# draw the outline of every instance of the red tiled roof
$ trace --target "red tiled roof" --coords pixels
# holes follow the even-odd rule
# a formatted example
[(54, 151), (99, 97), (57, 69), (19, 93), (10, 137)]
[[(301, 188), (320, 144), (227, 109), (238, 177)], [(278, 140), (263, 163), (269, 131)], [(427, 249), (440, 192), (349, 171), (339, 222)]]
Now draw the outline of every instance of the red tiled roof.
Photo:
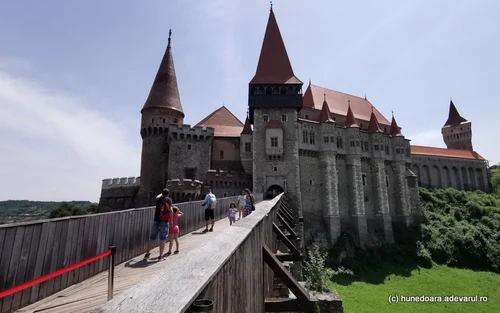
[(240, 135), (243, 130), (243, 123), (235, 116), (224, 106), (216, 110), (202, 120), (195, 126), (210, 127), (214, 127), (214, 137), (240, 137)]
[(384, 131), (382, 131), (377, 119), (377, 118), (373, 111), (372, 111), (368, 128), (368, 132), (373, 133), (381, 133)]
[(271, 122), (270, 120), (266, 126), (266, 129), (272, 128), (276, 129), (278, 128), (282, 128), (282, 123), (279, 121), (275, 120), (271, 120)]
[(166, 51), (161, 62), (154, 81), (147, 99), (141, 111), (147, 108), (168, 108), (180, 112), (184, 115), (180, 99), (176, 76), (170, 41), (171, 32), (170, 32)]
[(451, 149), (441, 148), (435, 147), (421, 146), (411, 145), (411, 153), (417, 155), (444, 157), (456, 158), (478, 160), (486, 160), (482, 156), (475, 152), (467, 150)]
[(319, 121), (322, 122), (334, 122), (334, 120), (332, 119), (328, 105), (328, 104), (325, 99), (322, 106), (321, 111), (319, 115)]
[(253, 78), (250, 82), (250, 84), (303, 84), (294, 74), (285, 46), (273, 11), (271, 10), (268, 21), (255, 76)]
[(465, 118), (461, 117), (451, 99), (450, 101), (449, 116), (444, 126), (449, 126), (459, 124), (467, 121)]
[(250, 136), (253, 132), (251, 127), (250, 122), (248, 115), (247, 115), (243, 129), (241, 133), (242, 134), (250, 134)]
[[(363, 98), (350, 95), (336, 91), (310, 84), (304, 94), (303, 101), (304, 107), (314, 108), (318, 110), (321, 110), (324, 99), (324, 95), (326, 95), (326, 99), (331, 113), (343, 116), (347, 116), (348, 104), (349, 99), (350, 103), (355, 119), (369, 122), (373, 106), (369, 101)], [(379, 123), (385, 126), (389, 126), (390, 122), (374, 107), (373, 110), (377, 118)]]
[(389, 134), (394, 137), (399, 136), (404, 136), (401, 133), (401, 129), (398, 125), (393, 115), (392, 118), (390, 130)]
[(345, 122), (344, 125), (346, 127), (358, 127), (359, 129), (359, 126), (356, 121), (350, 105), (349, 103), (348, 105), (348, 109)]

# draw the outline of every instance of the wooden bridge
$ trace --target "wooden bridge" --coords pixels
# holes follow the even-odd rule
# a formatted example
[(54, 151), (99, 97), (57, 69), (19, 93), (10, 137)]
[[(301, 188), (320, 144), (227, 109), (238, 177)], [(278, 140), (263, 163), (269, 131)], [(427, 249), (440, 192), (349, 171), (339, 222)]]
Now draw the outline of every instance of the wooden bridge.
[(230, 226), (227, 217), (227, 209), (235, 197), (219, 199), (215, 213), (217, 221), (213, 232), (203, 233), (204, 217), (201, 201), (183, 203), (176, 205), (186, 214), (178, 220), (181, 232), (187, 235), (180, 237), (180, 253), (169, 257), (160, 263), (153, 259), (158, 256), (157, 249), (152, 252), (153, 260), (147, 261), (142, 260), (155, 208), (134, 209), (91, 215), (0, 226), (0, 295), (5, 291), (87, 259), (106, 251), (109, 246), (115, 245), (113, 299), (108, 301), (108, 273), (109, 263), (106, 257), (36, 285), (0, 298), (0, 312), (178, 312), (193, 312), (203, 310), (210, 312), (310, 312), (318, 308), (322, 312), (342, 312), (341, 300), (334, 297), (324, 298), (320, 295), (314, 297), (298, 283), (289, 270), (294, 268), (293, 261), (300, 265), (303, 256), (300, 247), (300, 222), (285, 195), (281, 194), (274, 199), (258, 202), (254, 213)]

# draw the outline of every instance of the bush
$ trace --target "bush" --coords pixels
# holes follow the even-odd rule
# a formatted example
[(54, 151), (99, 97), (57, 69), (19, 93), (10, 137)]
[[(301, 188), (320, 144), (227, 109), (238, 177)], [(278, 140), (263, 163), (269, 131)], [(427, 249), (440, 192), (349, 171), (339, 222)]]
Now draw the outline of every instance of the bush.
[(333, 270), (325, 267), (325, 261), (327, 257), (327, 253), (322, 253), (319, 248), (315, 243), (310, 250), (308, 254), (308, 259), (305, 263), (304, 269), (306, 280), (306, 288), (312, 291), (325, 292), (329, 291), (328, 281), (333, 276)]

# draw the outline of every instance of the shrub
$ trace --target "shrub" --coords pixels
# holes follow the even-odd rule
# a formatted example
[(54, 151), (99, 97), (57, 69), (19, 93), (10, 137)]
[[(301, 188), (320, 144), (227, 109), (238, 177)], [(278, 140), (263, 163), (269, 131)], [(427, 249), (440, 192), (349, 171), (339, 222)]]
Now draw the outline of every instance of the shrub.
[(305, 263), (304, 269), (306, 280), (306, 286), (309, 290), (321, 292), (330, 290), (328, 284), (329, 279), (333, 276), (333, 270), (325, 267), (325, 262), (327, 257), (327, 253), (322, 253), (319, 248), (315, 243), (310, 250), (308, 254), (308, 259)]

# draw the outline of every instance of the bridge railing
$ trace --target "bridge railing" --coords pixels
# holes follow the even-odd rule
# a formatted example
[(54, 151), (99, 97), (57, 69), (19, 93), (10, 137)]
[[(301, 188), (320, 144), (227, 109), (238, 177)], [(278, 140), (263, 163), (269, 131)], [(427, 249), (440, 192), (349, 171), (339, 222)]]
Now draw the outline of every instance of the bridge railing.
[[(144, 253), (154, 214), (154, 207), (147, 207), (104, 213), (36, 221), (14, 224), (0, 225), (0, 292), (13, 287), (40, 277), (94, 256), (104, 251), (110, 246), (116, 246), (115, 265), (119, 264)], [(11, 312), (35, 302), (108, 269), (109, 265), (103, 258), (73, 271), (62, 275), (0, 299), (0, 313)], [(195, 230), (204, 226), (204, 209), (201, 205), (202, 201), (175, 204), (185, 214), (179, 221), (181, 235)], [(217, 220), (227, 216), (227, 209), (230, 203), (236, 201), (237, 197), (219, 198), (214, 215)]]
[[(311, 312), (316, 300), (293, 278), (280, 261), (300, 261), (303, 256), (291, 241), (300, 240), (290, 224), (287, 220), (292, 219), (291, 212), (284, 204), (287, 200), (283, 193), (271, 200), (258, 203), (253, 213), (222, 232), (199, 248), (177, 256), (175, 263), (168, 263), (153, 277), (143, 281), (106, 304), (96, 312), (103, 313), (119, 312), (123, 313), (142, 312), (193, 312), (197, 311), (229, 313), (250, 312), (288, 312), (292, 311)], [(275, 290), (275, 276), (290, 288), (297, 299), (271, 299)], [(278, 249), (283, 242), (291, 253), (277, 254)]]

